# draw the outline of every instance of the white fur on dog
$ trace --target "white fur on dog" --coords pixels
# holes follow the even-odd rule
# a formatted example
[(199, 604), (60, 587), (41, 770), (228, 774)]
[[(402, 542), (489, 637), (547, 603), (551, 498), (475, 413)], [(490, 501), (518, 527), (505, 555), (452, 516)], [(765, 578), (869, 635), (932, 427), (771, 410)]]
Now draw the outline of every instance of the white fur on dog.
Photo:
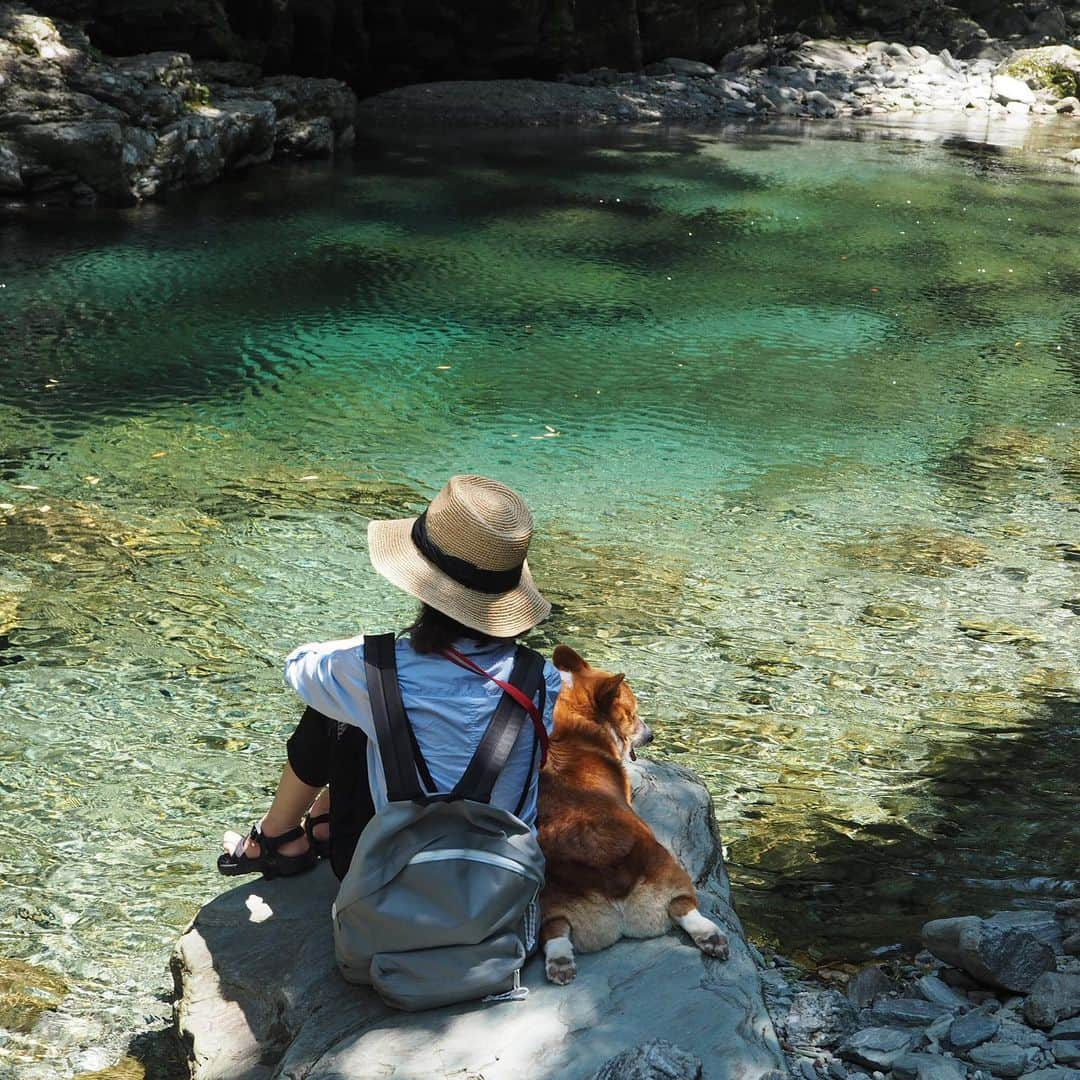
[(544, 945), (545, 960), (549, 961), (566, 959), (573, 960), (574, 952), (570, 938), (565, 936), (549, 938)]
[(716, 924), (701, 914), (695, 907), (684, 915), (675, 919), (679, 926), (683, 929), (694, 939), (707, 936), (715, 932), (719, 933), (720, 929)]

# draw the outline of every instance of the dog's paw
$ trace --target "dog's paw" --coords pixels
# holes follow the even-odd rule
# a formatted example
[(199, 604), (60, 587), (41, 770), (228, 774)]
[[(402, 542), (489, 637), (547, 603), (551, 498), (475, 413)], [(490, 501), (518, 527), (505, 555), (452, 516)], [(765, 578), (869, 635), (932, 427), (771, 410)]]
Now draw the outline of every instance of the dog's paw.
[(695, 936), (694, 941), (698, 948), (706, 955), (722, 960), (728, 960), (730, 953), (728, 938), (715, 927), (711, 931)]
[(545, 968), (547, 978), (552, 982), (558, 985), (566, 985), (573, 981), (576, 975), (576, 964), (573, 957), (559, 956), (547, 958)]

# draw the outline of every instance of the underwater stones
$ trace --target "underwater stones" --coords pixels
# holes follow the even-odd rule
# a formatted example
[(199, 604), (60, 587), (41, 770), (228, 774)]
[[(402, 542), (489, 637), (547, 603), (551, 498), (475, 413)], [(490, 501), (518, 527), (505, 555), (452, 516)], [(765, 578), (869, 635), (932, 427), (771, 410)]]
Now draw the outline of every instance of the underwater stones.
[(4, 637), (12, 631), (17, 625), (18, 601), (15, 595), (0, 591), (0, 638)]
[(1046, 971), (1030, 986), (1030, 993), (1024, 1005), (1024, 1015), (1027, 1021), (1034, 1026), (1046, 1030), (1052, 1029), (1057, 1022), (1080, 1015), (1080, 974)]
[(883, 627), (907, 628), (918, 624), (919, 619), (912, 608), (899, 602), (882, 601), (869, 603), (861, 611), (859, 621), (868, 625)]
[(1045, 642), (1045, 637), (1032, 630), (1021, 628), (1001, 621), (989, 620), (967, 620), (959, 623), (958, 627), (966, 636), (978, 640), (998, 644), (1025, 645)]
[(930, 576), (938, 576), (950, 569), (974, 567), (984, 563), (989, 553), (985, 545), (964, 535), (931, 529), (902, 528), (890, 531), (874, 531), (864, 540), (850, 542), (838, 546), (839, 553), (855, 562), (880, 570), (893, 570)]
[(802, 665), (794, 661), (788, 653), (776, 652), (755, 656), (747, 662), (747, 666), (757, 673), (772, 677), (783, 677), (791, 675), (802, 669)]
[(0, 957), (0, 1028), (12, 1032), (29, 1033), (42, 1012), (56, 1010), (67, 992), (67, 984), (61, 977), (50, 971), (27, 962)]
[(983, 984), (1021, 992), (1028, 990), (1038, 977), (1054, 968), (1054, 954), (1051, 948), (1024, 930), (1000, 926), (974, 916), (935, 920), (925, 924), (922, 930), (923, 943), (935, 956), (969, 973)]
[(1018, 427), (994, 426), (976, 432), (964, 439), (950, 458), (951, 465), (977, 477), (998, 472), (1022, 470), (1044, 465), (1053, 448), (1051, 440)]
[(126, 1056), (113, 1065), (97, 1071), (79, 1074), (76, 1080), (146, 1080), (147, 1074), (145, 1066), (133, 1057)]

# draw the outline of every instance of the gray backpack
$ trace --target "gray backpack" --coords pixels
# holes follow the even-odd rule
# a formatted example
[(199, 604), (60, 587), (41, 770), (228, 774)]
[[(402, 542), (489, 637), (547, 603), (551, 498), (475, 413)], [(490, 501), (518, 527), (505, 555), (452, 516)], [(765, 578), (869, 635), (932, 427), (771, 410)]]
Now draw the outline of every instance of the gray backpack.
[[(519, 819), (531, 785), (531, 767), (515, 813), (490, 805), (491, 793), (529, 716), (511, 695), (505, 692), (465, 773), (451, 792), (437, 794), (401, 701), (394, 656), (394, 637), (390, 634), (364, 638), (367, 684), (389, 803), (364, 829), (333, 907), (336, 958), (346, 980), (371, 986), (392, 1006), (413, 1011), (474, 999), (506, 1000), (524, 997), (528, 990), (520, 987), (520, 970), (536, 944), (544, 859), (531, 828)], [(531, 700), (539, 689), (543, 711), (543, 658), (519, 645), (509, 682)], [(534, 738), (533, 761), (535, 765), (541, 727)]]

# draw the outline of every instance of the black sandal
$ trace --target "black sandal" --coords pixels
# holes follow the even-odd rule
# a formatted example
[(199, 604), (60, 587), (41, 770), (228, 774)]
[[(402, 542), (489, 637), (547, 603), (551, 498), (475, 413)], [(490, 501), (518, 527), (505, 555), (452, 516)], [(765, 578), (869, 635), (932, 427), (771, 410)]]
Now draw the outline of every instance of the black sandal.
[(223, 852), (216, 862), (220, 873), (229, 877), (260, 872), (268, 879), (280, 876), (292, 876), (313, 868), (318, 863), (318, 857), (312, 848), (299, 855), (282, 855), (278, 850), (281, 845), (305, 837), (305, 829), (299, 826), (277, 836), (272, 837), (262, 833), (258, 825), (254, 825), (249, 835), (251, 840), (259, 844), (260, 852), (259, 857), (253, 858), (243, 853), (244, 839), (233, 852)]
[(314, 827), (323, 824), (330, 824), (330, 813), (323, 813), (312, 817), (306, 813), (301, 821), (309, 842), (310, 850), (314, 852), (317, 858), (325, 859), (330, 857), (330, 839), (319, 839), (314, 834)]

